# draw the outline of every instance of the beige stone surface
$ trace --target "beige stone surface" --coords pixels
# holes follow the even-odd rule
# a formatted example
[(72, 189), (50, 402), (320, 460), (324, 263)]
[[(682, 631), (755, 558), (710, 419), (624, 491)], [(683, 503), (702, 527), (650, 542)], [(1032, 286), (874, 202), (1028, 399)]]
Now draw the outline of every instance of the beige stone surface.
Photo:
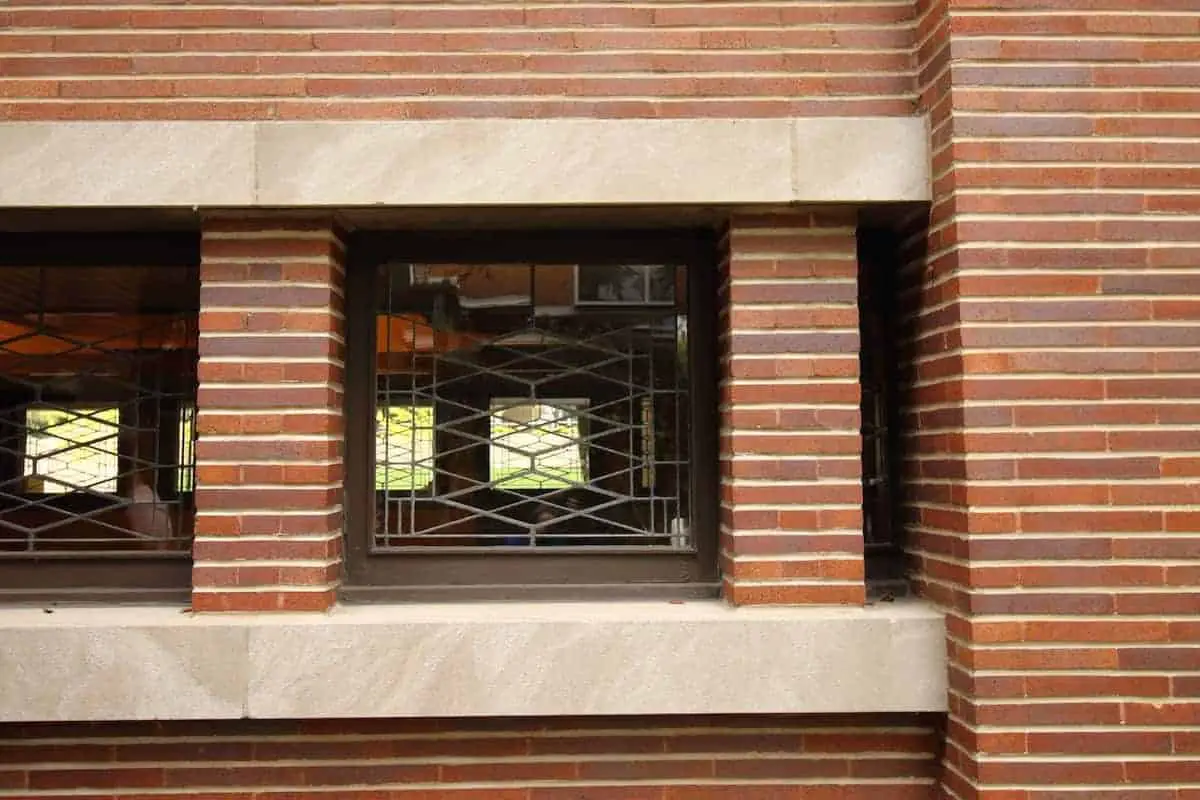
[(486, 205), (778, 203), (791, 200), (791, 186), (786, 167), (790, 159), (789, 124), (787, 120), (546, 120), (540, 121), (470, 120), (462, 121), (378, 123), (305, 123), (259, 126), (259, 202), (266, 205)]
[(213, 122), (167, 123), (97, 123), (63, 122), (59, 123), (0, 123), (0, 207), (113, 206), (213, 206), (254, 204), (254, 129), (250, 124)]
[(929, 198), (929, 166), (925, 118), (875, 118), (683, 120), (477, 120), (386, 122), (112, 122), (0, 123), (0, 208), (108, 207), (117, 206), (163, 208), (518, 206), (745, 206), (824, 202), (860, 203), (924, 200)]
[(824, 202), (925, 201), (931, 198), (929, 136), (926, 117), (882, 117), (878, 118), (809, 118), (793, 121), (794, 151), (793, 161), (795, 196), (799, 201)]
[(939, 612), (919, 602), (890, 603), (864, 608), (731, 608), (717, 601), (529, 604), (418, 604), (339, 607), (329, 614), (187, 616), (172, 608), (67, 608), (48, 615), (37, 609), (0, 609), (0, 675), (0, 721), (437, 716), (943, 711), (946, 706), (944, 623)]
[(76, 619), (77, 611), (1, 610), (0, 618), (0, 722), (237, 718), (242, 715), (248, 682), (247, 629), (234, 627), (187, 624), (177, 608), (168, 615), (127, 614), (137, 609), (114, 608), (108, 613), (91, 613)]

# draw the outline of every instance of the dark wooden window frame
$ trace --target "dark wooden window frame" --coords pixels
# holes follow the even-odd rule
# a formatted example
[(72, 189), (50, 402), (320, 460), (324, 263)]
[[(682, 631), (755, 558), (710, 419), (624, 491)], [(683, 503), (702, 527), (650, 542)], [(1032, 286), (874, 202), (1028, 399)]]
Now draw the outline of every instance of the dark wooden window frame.
[[(120, 601), (185, 603), (190, 596), (192, 560), (189, 552), (149, 551), (116, 555), (88, 555), (83, 553), (49, 552), (0, 554), (0, 602)], [(199, 267), (200, 237), (195, 231), (98, 233), (94, 232), (0, 233), (0, 278), (5, 267)], [(16, 467), (23, 472), (23, 462)]]
[[(716, 316), (716, 239), (710, 230), (660, 231), (587, 230), (456, 232), (358, 232), (349, 238), (346, 295), (346, 559), (343, 595), (346, 600), (401, 599), (594, 599), (620, 597), (712, 597), (720, 590), (717, 560), (718, 514), (718, 448)], [(692, 384), (691, 479), (694, 551), (674, 552), (558, 550), (509, 551), (437, 547), (400, 553), (372, 553), (370, 547), (375, 511), (373, 448), (376, 395), (374, 278), (381, 265), (392, 263), (445, 264), (545, 263), (613, 266), (632, 263), (672, 263), (688, 267), (688, 365)]]

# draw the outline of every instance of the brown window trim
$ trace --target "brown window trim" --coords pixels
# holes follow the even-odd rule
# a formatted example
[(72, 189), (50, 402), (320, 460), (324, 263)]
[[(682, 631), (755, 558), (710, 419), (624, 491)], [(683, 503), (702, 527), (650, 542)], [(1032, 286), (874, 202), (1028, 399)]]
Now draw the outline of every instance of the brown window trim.
[[(88, 601), (186, 603), (190, 595), (192, 566), (190, 552), (150, 552), (100, 556), (75, 553), (0, 553), (0, 602), (37, 603)], [(199, 268), (201, 239), (196, 231), (85, 232), (57, 231), (53, 232), (0, 232), (0, 277), (5, 267), (126, 267), (133, 266), (178, 267)], [(18, 471), (23, 469), (23, 461), (15, 465)]]
[[(561, 230), (557, 231), (421, 232), (358, 232), (348, 242), (345, 418), (346, 422), (346, 582), (342, 593), (346, 600), (405, 599), (555, 599), (691, 597), (714, 596), (718, 590), (717, 548), (718, 446), (716, 328), (716, 241), (711, 231), (682, 230), (664, 231)], [(695, 550), (685, 553), (605, 550), (601, 552), (484, 552), (430, 547), (429, 552), (371, 553), (370, 546), (375, 507), (373, 454), (375, 407), (373, 278), (381, 264), (396, 262), (431, 264), (524, 263), (608, 265), (661, 262), (689, 266), (689, 366), (694, 386), (705, 386), (705, 391), (693, 391), (691, 454)]]

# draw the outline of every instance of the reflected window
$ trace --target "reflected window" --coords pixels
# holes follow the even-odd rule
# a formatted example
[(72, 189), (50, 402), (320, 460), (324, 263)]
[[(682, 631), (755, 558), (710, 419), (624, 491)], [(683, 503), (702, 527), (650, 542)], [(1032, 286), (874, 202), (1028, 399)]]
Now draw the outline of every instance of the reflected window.
[(569, 488), (587, 482), (586, 455), (582, 434), (581, 413), (587, 409), (587, 401), (582, 399), (535, 403), (506, 399), (498, 399), (491, 402), (490, 433), (490, 480), (497, 488), (520, 490), (541, 490)]
[(118, 461), (119, 409), (115, 407), (95, 408), (35, 408), (26, 409), (26, 433), (24, 471), (26, 490), (34, 494), (66, 494), (80, 492), (111, 494), (117, 493)]
[(375, 489), (393, 492), (416, 492), (428, 490), (433, 483), (434, 433), (434, 412), (431, 406), (385, 405), (376, 410), (375, 457)]

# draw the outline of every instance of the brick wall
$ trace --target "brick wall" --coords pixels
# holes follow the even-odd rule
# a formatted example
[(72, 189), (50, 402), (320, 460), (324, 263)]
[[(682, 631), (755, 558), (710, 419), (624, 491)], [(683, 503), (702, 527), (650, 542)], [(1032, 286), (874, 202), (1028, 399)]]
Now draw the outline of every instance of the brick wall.
[(0, 797), (87, 800), (304, 800), (336, 797), (342, 800), (424, 800), (435, 797), (474, 800), (922, 800), (931, 798), (938, 738), (930, 720), (917, 717), (879, 716), (842, 718), (532, 720), (254, 722), (14, 726), (0, 727)]
[(922, 591), (949, 608), (952, 695), (946, 786), (951, 797), (1020, 800), (1193, 797), (1200, 768), (1200, 533), (1200, 216), (1195, 192), (1200, 180), (1200, 9), (1193, 2), (1126, 3), (940, 0), (921, 4), (922, 97), (933, 118), (935, 196), (925, 258), (914, 259), (907, 271), (910, 365), (909, 412), (910, 534)]
[(193, 607), (199, 611), (316, 610), (330, 607), (339, 577), (342, 542), (342, 407), (343, 381), (342, 244), (328, 221), (301, 220), (239, 221), (217, 219), (206, 222), (202, 239), (195, 557)]
[(725, 595), (733, 604), (856, 603), (864, 602), (857, 265), (854, 215), (799, 212), (772, 216), (735, 216), (726, 230), (721, 280), (721, 558)]
[(10, 0), (0, 7), (0, 120), (95, 119), (416, 119), (481, 117), (751, 117), (912, 114), (913, 108), (911, 0), (842, 0), (827, 4), (749, 0), (726, 3), (602, 0), (584, 5), (498, 0), (469, 7), (458, 3), (277, 2), (97, 2), (93, 0)]

